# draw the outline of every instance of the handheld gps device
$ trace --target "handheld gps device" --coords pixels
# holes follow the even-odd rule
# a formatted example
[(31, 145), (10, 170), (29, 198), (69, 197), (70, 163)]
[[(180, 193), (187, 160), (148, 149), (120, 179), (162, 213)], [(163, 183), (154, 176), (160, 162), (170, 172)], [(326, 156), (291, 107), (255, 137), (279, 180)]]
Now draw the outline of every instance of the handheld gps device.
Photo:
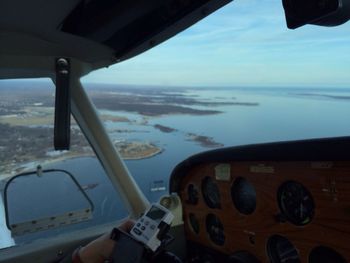
[(154, 252), (161, 245), (161, 241), (164, 237), (169, 229), (172, 221), (174, 218), (173, 214), (167, 209), (159, 204), (152, 204), (151, 208), (138, 220), (130, 232), (132, 236)]

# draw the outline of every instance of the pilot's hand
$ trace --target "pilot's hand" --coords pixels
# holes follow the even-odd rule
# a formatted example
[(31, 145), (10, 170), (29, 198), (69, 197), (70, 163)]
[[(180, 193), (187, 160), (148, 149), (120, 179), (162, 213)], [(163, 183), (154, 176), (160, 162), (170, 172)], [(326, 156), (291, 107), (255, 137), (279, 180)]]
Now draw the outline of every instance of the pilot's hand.
[[(110, 233), (107, 233), (96, 239), (80, 249), (79, 254), (80, 258), (83, 263), (99, 263), (103, 262), (111, 257), (115, 243), (115, 241), (110, 239)], [(128, 220), (124, 222), (118, 227), (118, 228), (123, 231), (129, 233), (133, 226), (134, 226), (134, 222), (132, 220)]]

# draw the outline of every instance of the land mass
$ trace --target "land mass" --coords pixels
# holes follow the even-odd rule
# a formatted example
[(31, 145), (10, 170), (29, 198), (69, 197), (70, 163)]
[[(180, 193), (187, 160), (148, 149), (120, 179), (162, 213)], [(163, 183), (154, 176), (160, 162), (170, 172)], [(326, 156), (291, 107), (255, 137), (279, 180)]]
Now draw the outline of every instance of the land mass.
[[(186, 133), (186, 136), (188, 141), (192, 141), (198, 143), (203, 147), (210, 148), (222, 147), (224, 145), (220, 143), (215, 141), (212, 137), (204, 136), (205, 135), (200, 135), (193, 133)], [(173, 128), (157, 124), (153, 126), (155, 127), (155, 128), (165, 133), (170, 133), (178, 131), (178, 130)]]
[[(93, 156), (93, 151), (72, 117), (71, 142), (71, 150), (66, 152), (57, 152), (53, 150), (54, 96), (54, 85), (41, 82), (9, 82), (0, 89), (0, 173), (18, 172), (17, 168), (34, 161), (58, 160), (80, 156)], [(230, 105), (237, 106), (256, 106), (260, 104), (253, 102), (240, 102), (234, 97), (227, 98), (221, 97), (210, 99), (203, 99), (192, 92), (186, 95), (186, 89), (181, 90), (177, 88), (170, 89), (145, 87), (133, 88), (103, 85), (88, 85), (87, 90), (98, 109), (106, 109), (101, 114), (102, 121), (107, 122), (133, 124), (135, 121), (108, 111), (122, 111), (140, 114), (144, 119), (144, 123), (135, 123), (139, 125), (149, 126), (148, 119), (150, 117), (174, 114), (201, 115), (218, 114), (223, 112), (212, 107)], [(114, 143), (124, 159), (136, 159), (149, 158), (160, 153), (164, 150), (150, 142), (125, 141)], [(191, 133), (185, 134), (188, 140), (194, 141), (205, 147), (219, 147), (223, 145), (216, 142), (212, 138)], [(123, 127), (109, 127), (109, 131), (115, 133), (148, 132), (148, 131), (133, 130)], [(158, 124), (152, 126), (164, 133), (170, 133), (178, 131), (177, 129)]]
[(171, 133), (176, 131), (178, 130), (170, 127), (169, 127), (158, 124), (157, 124), (153, 126), (155, 127), (153, 128), (155, 128), (165, 133)]
[(350, 96), (333, 95), (326, 94), (310, 93), (298, 93), (297, 95), (313, 97), (320, 97), (333, 99), (338, 100), (350, 100)]
[(151, 143), (147, 142), (135, 142), (125, 141), (123, 142), (116, 142), (115, 145), (117, 149), (124, 159), (134, 160), (141, 159), (150, 158), (156, 155), (161, 153), (163, 150), (155, 145)]
[(215, 148), (225, 146), (222, 144), (217, 142), (211, 137), (200, 135), (198, 135), (193, 133), (189, 133), (187, 134), (188, 140), (196, 142), (200, 144), (201, 146), (206, 147)]
[[(53, 146), (53, 127), (37, 127), (15, 126), (11, 126), (7, 124), (0, 123), (0, 132), (2, 136), (0, 138), (0, 157), (1, 163), (0, 170), (0, 174), (19, 173), (26, 164), (34, 161), (39, 162), (44, 162), (48, 160), (52, 161), (85, 156), (93, 156), (93, 151), (79, 129), (71, 129), (71, 146), (70, 151), (54, 151)], [(124, 159), (138, 159), (149, 158), (162, 152), (162, 149), (148, 142), (124, 142), (119, 144), (117, 142), (116, 147)]]
[[(212, 100), (205, 100), (193, 95), (187, 95), (184, 88), (180, 94), (177, 90), (171, 89), (142, 87), (129, 89), (121, 87), (117, 87), (113, 86), (109, 87), (106, 85), (97, 89), (95, 86), (88, 86), (89, 95), (90, 95), (97, 108), (115, 111), (121, 111), (134, 112), (146, 116), (156, 116), (174, 114), (207, 115), (223, 113), (221, 111), (213, 109), (208, 109), (208, 107), (229, 106), (259, 106), (259, 103), (255, 102), (250, 102), (238, 101), (234, 96), (229, 100), (226, 98), (221, 97), (221, 101), (215, 98)], [(199, 105), (201, 108), (194, 108)]]

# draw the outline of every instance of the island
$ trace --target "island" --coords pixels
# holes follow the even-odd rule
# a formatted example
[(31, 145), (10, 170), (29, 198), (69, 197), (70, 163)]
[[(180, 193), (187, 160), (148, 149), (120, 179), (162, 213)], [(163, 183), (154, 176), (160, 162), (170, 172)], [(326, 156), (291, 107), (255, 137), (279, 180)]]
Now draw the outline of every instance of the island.
[(136, 160), (141, 159), (150, 158), (161, 153), (164, 150), (151, 143), (147, 142), (137, 142), (123, 141), (119, 141), (114, 143), (118, 151), (124, 159), (129, 160)]
[(211, 137), (200, 135), (199, 135), (192, 133), (187, 133), (188, 140), (193, 141), (198, 143), (203, 147), (216, 148), (224, 146), (223, 144), (217, 142)]
[(161, 131), (162, 132), (167, 133), (171, 133), (176, 131), (178, 130), (167, 126), (166, 126), (158, 124), (155, 124), (154, 127), (155, 128)]

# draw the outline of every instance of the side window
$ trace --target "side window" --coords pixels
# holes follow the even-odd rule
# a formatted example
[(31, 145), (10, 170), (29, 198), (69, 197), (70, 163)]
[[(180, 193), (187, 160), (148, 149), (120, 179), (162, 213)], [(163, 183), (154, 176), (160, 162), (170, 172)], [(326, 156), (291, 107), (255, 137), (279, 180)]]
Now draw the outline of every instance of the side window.
[[(53, 145), (54, 101), (55, 89), (51, 79), (27, 79), (25, 80), (0, 80), (0, 190), (1, 194), (0, 203), (0, 248), (21, 244), (32, 240), (54, 236), (64, 233), (108, 223), (126, 216), (127, 212), (123, 205), (119, 196), (112, 185), (77, 124), (72, 117), (71, 138), (71, 151), (55, 151)], [(38, 165), (44, 169), (62, 169), (72, 174), (91, 201), (94, 208), (91, 219), (83, 222), (18, 236), (12, 236), (6, 225), (4, 199), (3, 193), (6, 183), (15, 175), (31, 171), (35, 171)], [(35, 221), (34, 216), (57, 216), (65, 210), (71, 210), (70, 204), (74, 201), (69, 199), (74, 197), (68, 193), (65, 200), (54, 202), (57, 206), (48, 208), (46, 203), (54, 194), (48, 190), (45, 198), (38, 197), (42, 189), (49, 186), (40, 185), (35, 183), (28, 176), (27, 179), (13, 182), (19, 187), (22, 182), (30, 184), (30, 188), (15, 192), (15, 199), (29, 199), (29, 203), (33, 208), (33, 216), (25, 217)], [(61, 182), (54, 185), (58, 191), (68, 191), (68, 185)], [(12, 209), (19, 215), (24, 211)]]

